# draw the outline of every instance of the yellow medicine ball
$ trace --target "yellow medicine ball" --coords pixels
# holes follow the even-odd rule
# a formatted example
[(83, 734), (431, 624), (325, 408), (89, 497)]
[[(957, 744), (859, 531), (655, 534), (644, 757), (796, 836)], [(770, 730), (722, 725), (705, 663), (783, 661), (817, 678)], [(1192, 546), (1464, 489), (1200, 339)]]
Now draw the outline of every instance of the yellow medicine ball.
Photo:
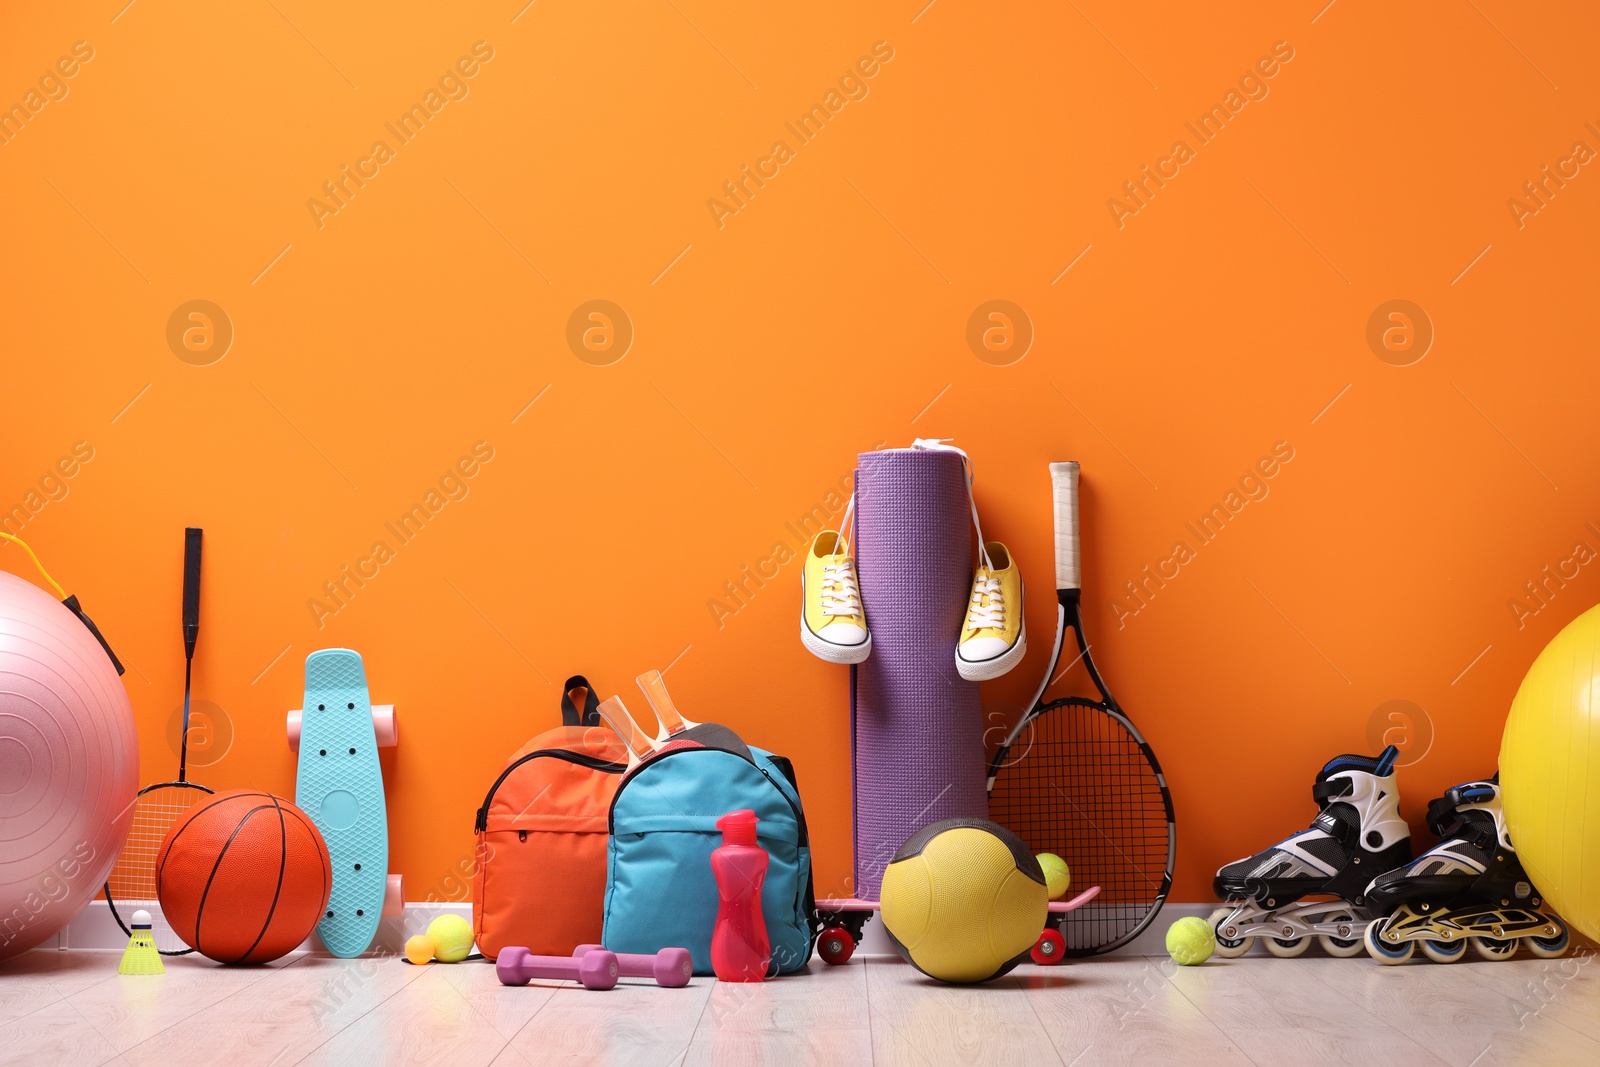
[(899, 849), (885, 871), (880, 893), (882, 921), (900, 955), (928, 976), (953, 983), (983, 982), (1004, 974), (1028, 956), (1044, 927), (1048, 913), (1046, 878), (1036, 857), (1016, 835), (996, 824), (982, 819), (951, 819), (932, 824), (919, 831)]
[(1555, 636), (1533, 663), (1514, 698), (1502, 740), (1500, 768), (1504, 814), (1511, 842), (1530, 878), (1549, 906), (1589, 938), (1600, 938), (1600, 770), (1600, 606), (1580, 615)]

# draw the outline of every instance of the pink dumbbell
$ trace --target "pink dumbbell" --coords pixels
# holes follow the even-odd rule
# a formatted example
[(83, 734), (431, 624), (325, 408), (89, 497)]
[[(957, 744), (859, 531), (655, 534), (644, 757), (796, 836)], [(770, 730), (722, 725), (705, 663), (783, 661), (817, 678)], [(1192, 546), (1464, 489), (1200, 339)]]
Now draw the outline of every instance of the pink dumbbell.
[[(653, 955), (616, 953), (620, 976), (634, 978), (654, 978), (659, 986), (667, 988), (683, 987), (689, 983), (692, 972), (692, 957), (687, 949), (676, 947), (663, 948)], [(601, 945), (587, 944), (578, 946), (573, 953), (574, 958), (583, 957), (594, 951), (605, 951)]]
[(603, 950), (578, 957), (534, 956), (525, 947), (508, 947), (501, 951), (496, 960), (496, 974), (502, 983), (509, 986), (524, 986), (532, 979), (572, 980), (581, 982), (587, 990), (609, 990), (616, 986), (619, 973), (617, 955)]

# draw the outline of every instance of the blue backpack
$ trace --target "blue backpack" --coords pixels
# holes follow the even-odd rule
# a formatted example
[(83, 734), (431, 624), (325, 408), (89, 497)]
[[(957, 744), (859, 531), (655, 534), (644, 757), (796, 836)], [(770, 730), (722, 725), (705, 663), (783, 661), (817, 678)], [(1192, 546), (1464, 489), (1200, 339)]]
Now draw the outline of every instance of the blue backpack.
[(610, 808), (607, 882), (602, 943), (613, 952), (649, 954), (673, 945), (689, 949), (696, 974), (711, 974), (710, 943), (720, 900), (709, 858), (722, 839), (715, 821), (732, 810), (753, 809), (758, 817), (758, 842), (770, 856), (762, 894), (762, 910), (772, 949), (770, 976), (801, 970), (809, 960), (814, 942), (811, 861), (806, 825), (792, 766), (787, 759), (744, 744), (731, 730), (713, 723), (686, 729), (622, 780)]

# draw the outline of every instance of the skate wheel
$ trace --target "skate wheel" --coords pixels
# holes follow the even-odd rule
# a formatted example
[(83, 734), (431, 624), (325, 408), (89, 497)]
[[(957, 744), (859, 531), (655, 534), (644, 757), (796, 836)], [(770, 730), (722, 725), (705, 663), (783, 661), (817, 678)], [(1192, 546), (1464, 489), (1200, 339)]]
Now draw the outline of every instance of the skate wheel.
[(830, 927), (823, 930), (818, 939), (818, 954), (825, 963), (831, 965), (843, 965), (850, 959), (856, 946), (854, 938), (843, 927)]
[(1559, 931), (1556, 936), (1548, 938), (1535, 937), (1527, 939), (1527, 946), (1530, 952), (1539, 959), (1551, 959), (1559, 957), (1566, 951), (1569, 941), (1569, 934), (1565, 925), (1558, 920), (1553, 920)]
[(383, 748), (395, 747), (398, 743), (398, 721), (394, 705), (372, 705), (372, 718), (378, 747)]
[(404, 892), (403, 875), (397, 874), (389, 874), (387, 879), (386, 890), (381, 913), (383, 917), (396, 917), (402, 914), (404, 909)]
[(1212, 926), (1216, 941), (1215, 955), (1221, 958), (1237, 958), (1247, 953), (1254, 943), (1254, 937), (1244, 936), (1229, 938), (1223, 935), (1224, 920), (1233, 913), (1233, 908), (1222, 908), (1212, 912), (1207, 921)]
[(1365, 944), (1369, 955), (1374, 959), (1382, 963), (1391, 965), (1403, 963), (1410, 959), (1414, 951), (1414, 941), (1405, 941), (1394, 943), (1384, 941), (1381, 936), (1384, 929), (1388, 926), (1389, 920), (1385, 918), (1373, 921), (1368, 926), (1364, 935)]
[(1264, 937), (1260, 940), (1268, 952), (1278, 958), (1294, 958), (1304, 954), (1309, 949), (1312, 938), (1307, 937), (1292, 939), (1283, 939), (1272, 937)]
[(1424, 955), (1430, 960), (1436, 963), (1451, 963), (1457, 961), (1463, 957), (1467, 949), (1466, 938), (1454, 941), (1442, 941), (1426, 939), (1420, 943)]
[(1030, 951), (1030, 957), (1034, 963), (1042, 965), (1054, 965), (1064, 962), (1064, 939), (1058, 930), (1048, 927), (1040, 935), (1035, 945)]
[(302, 722), (302, 712), (299, 708), (288, 712), (286, 721), (288, 744), (291, 752), (298, 753)]
[(1336, 912), (1329, 914), (1322, 919), (1322, 923), (1335, 923), (1348, 924), (1349, 932), (1354, 936), (1347, 938), (1341, 938), (1331, 935), (1318, 935), (1318, 942), (1325, 954), (1337, 958), (1349, 958), (1360, 954), (1365, 950), (1360, 935), (1364, 928), (1363, 923), (1350, 912)]
[(1504, 940), (1480, 936), (1472, 937), (1473, 946), (1481, 957), (1486, 960), (1508, 960), (1517, 953), (1519, 946), (1519, 941), (1515, 939), (1508, 939)]

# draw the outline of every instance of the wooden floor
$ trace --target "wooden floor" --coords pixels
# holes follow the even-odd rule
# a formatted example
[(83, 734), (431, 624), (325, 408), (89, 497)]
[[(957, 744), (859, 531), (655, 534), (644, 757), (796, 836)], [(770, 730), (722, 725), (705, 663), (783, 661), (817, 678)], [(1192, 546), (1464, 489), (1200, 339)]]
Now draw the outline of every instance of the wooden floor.
[(601, 994), (553, 984), (506, 989), (485, 963), (415, 967), (393, 959), (345, 961), (301, 954), (264, 969), (227, 969), (191, 958), (170, 961), (164, 978), (118, 978), (116, 953), (37, 951), (0, 965), (0, 1062), (36, 1064), (247, 1065), (416, 1063), (477, 1065), (738, 1063), (913, 1064), (981, 1063), (1017, 1067), (1064, 1064), (1344, 1063), (1362, 1065), (1600, 1064), (1600, 980), (1593, 956), (1546, 960), (1381, 966), (1367, 959), (1249, 957), (1185, 969), (1153, 957), (1105, 958), (1046, 969), (1028, 965), (987, 986), (962, 988), (934, 984), (897, 960), (874, 958), (834, 969), (813, 961), (807, 974), (755, 986), (723, 985), (704, 978), (676, 991), (633, 982)]

